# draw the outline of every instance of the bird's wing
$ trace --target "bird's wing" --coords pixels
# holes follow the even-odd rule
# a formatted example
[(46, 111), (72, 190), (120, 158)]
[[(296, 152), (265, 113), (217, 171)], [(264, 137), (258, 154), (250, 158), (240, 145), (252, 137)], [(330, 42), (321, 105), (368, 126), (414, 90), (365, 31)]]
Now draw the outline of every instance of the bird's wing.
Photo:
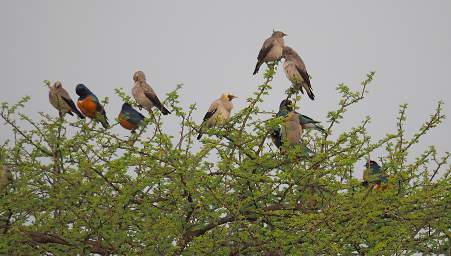
[(215, 114), (218, 108), (218, 104), (216, 100), (215, 102), (213, 102), (205, 115), (203, 119), (203, 122), (207, 121), (210, 118)]
[(273, 47), (274, 43), (274, 39), (273, 38), (269, 38), (265, 40), (263, 45), (259, 52), (258, 57), (257, 56), (258, 61), (262, 61), (271, 49)]
[(62, 96), (61, 98), (68, 104), (73, 112), (78, 113), (78, 109), (76, 108), (75, 104), (72, 99), (68, 99)]
[(305, 115), (299, 114), (300, 123), (303, 124), (307, 124), (311, 123), (316, 124), (321, 122), (317, 121), (316, 121), (309, 117)]
[(144, 91), (145, 96), (152, 102), (154, 106), (155, 106), (159, 109), (162, 109), (163, 106), (156, 94), (152, 91)]
[(133, 109), (133, 110), (128, 111), (127, 113), (128, 117), (132, 122), (136, 123), (140, 123), (145, 117), (139, 112)]

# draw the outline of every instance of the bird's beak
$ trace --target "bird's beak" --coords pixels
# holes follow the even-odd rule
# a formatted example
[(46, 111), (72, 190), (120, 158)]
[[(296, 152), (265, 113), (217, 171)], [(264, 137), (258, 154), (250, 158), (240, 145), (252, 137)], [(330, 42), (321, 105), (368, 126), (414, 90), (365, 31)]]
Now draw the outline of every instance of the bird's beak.
[(237, 96), (233, 95), (229, 95), (229, 99), (231, 100), (235, 98), (239, 98)]

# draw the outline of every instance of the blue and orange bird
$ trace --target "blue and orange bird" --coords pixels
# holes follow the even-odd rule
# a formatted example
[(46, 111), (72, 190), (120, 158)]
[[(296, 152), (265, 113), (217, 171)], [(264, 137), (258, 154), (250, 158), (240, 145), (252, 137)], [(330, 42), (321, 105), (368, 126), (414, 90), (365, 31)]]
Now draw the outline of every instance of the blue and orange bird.
[(371, 186), (371, 188), (375, 189), (376, 190), (381, 190), (387, 188), (388, 184), (388, 177), (384, 172), (381, 167), (378, 163), (372, 160), (368, 160), (368, 162), (364, 165), (365, 169), (363, 173), (363, 180), (362, 185), (366, 187)]
[(78, 107), (84, 115), (96, 121), (100, 122), (105, 129), (109, 127), (108, 119), (105, 111), (98, 98), (83, 84), (78, 84), (76, 87), (76, 92), (79, 97), (77, 104)]
[(128, 103), (123, 103), (121, 111), (118, 116), (119, 124), (124, 128), (132, 131), (132, 132), (136, 129), (141, 125), (144, 124), (144, 118), (145, 118), (141, 113), (136, 110)]

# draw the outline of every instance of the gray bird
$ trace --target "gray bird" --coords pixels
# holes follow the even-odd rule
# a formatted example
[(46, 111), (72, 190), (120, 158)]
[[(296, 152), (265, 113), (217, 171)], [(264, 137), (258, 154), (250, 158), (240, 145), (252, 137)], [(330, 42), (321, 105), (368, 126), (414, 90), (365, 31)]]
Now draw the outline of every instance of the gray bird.
[(80, 113), (75, 104), (66, 90), (62, 87), (62, 83), (60, 81), (56, 81), (53, 86), (50, 87), (49, 96), (49, 100), (52, 106), (56, 108), (59, 112), (61, 116), (63, 116), (67, 113), (73, 116), (73, 112), (79, 116), (77, 117), (84, 119), (84, 115)]
[(286, 46), (283, 49), (282, 59), (283, 57), (285, 60), (283, 65), (286, 76), (292, 83), (295, 89), (300, 91), (304, 94), (303, 87), (311, 100), (314, 100), (315, 95), (313, 93), (311, 86), (309, 74), (308, 74), (304, 63), (300, 56), (290, 47)]
[(134, 73), (133, 79), (135, 83), (132, 90), (132, 94), (138, 104), (139, 105), (144, 108), (150, 113), (152, 112), (151, 107), (155, 106), (164, 114), (162, 115), (167, 115), (171, 113), (160, 101), (152, 87), (146, 82), (146, 78), (144, 72), (138, 71)]
[(287, 35), (286, 34), (280, 31), (273, 31), (272, 36), (265, 40), (261, 49), (259, 52), (257, 59), (258, 60), (254, 70), (253, 75), (254, 75), (258, 72), (260, 67), (264, 62), (268, 62), (275, 61), (281, 59), (283, 51), (284, 45), (284, 41), (283, 37)]
[(233, 108), (232, 100), (237, 97), (228, 93), (223, 93), (219, 99), (213, 101), (204, 117), (201, 125), (199, 134), (197, 137), (198, 140), (200, 140), (203, 134), (203, 127), (205, 126), (209, 128), (219, 125), (224, 124), (230, 117), (231, 111)]

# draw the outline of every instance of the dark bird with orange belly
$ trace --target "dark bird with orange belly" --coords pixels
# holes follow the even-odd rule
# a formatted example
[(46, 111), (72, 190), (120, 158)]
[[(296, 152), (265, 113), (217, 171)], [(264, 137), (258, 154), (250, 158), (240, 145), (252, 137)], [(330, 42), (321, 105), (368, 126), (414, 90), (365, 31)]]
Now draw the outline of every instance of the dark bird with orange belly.
[(144, 124), (144, 118), (145, 118), (141, 113), (136, 110), (128, 103), (123, 103), (121, 111), (119, 114), (118, 118), (120, 125), (124, 128), (132, 131), (132, 132), (136, 129), (141, 125)]
[(78, 107), (84, 115), (98, 122), (100, 122), (105, 129), (109, 127), (108, 120), (106, 113), (98, 98), (83, 84), (78, 84), (76, 87), (76, 92), (79, 97), (77, 104)]

